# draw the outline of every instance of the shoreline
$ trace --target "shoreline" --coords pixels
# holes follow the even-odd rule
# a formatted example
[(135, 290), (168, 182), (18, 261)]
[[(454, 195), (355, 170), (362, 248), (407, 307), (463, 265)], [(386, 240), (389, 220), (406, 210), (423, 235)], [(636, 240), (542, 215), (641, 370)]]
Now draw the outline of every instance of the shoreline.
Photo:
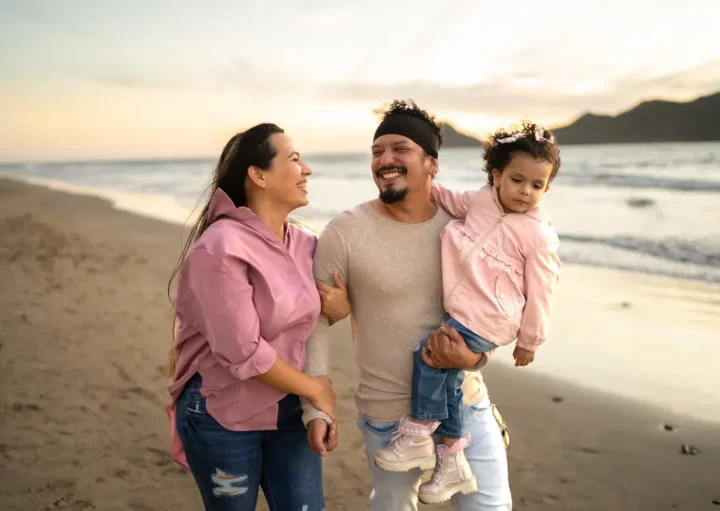
[[(165, 286), (180, 249), (180, 230), (176, 225), (117, 210), (105, 199), (69, 194), (0, 177), (0, 278), (5, 284), (0, 292), (0, 375), (4, 391), (1, 396), (4, 420), (0, 424), (0, 496), (9, 509), (73, 508), (122, 510), (199, 509), (199, 496), (190, 475), (170, 461), (167, 417), (161, 406), (168, 397), (163, 369), (170, 343), (171, 317)], [(515, 510), (713, 509), (712, 500), (720, 496), (720, 425), (535, 372), (509, 367), (499, 358), (513, 351), (505, 349), (484, 370), (491, 396), (511, 429), (513, 445), (508, 457)], [(616, 378), (621, 354), (606, 340), (603, 328), (622, 333), (621, 345), (642, 336), (643, 330), (619, 327), (654, 317), (655, 331), (682, 332), (685, 337), (672, 337), (671, 348), (706, 330), (717, 331), (716, 304), (694, 301), (679, 310), (675, 301), (704, 295), (708, 287), (701, 283), (568, 265), (571, 274), (557, 314), (564, 318), (537, 364), (565, 363), (583, 336), (601, 340), (587, 364), (602, 365)], [(356, 423), (357, 412), (353, 399), (355, 373), (348, 321), (331, 328), (331, 373), (338, 397), (340, 447), (323, 462), (327, 509), (368, 510), (369, 476)], [(676, 360), (674, 367), (663, 367), (672, 386), (684, 383), (673, 379), (692, 371), (697, 361)], [(698, 455), (681, 455), (683, 443), (700, 449)], [(631, 307), (621, 307), (629, 295)]]
[[(161, 220), (174, 225), (182, 226), (190, 224), (197, 218), (199, 206), (192, 208), (181, 206), (173, 196), (167, 195), (149, 194), (114, 190), (90, 186), (78, 185), (67, 181), (48, 179), (31, 178), (0, 174), (0, 179), (4, 179), (47, 188), (55, 191), (99, 198), (110, 202), (113, 208), (150, 219)], [(630, 266), (612, 266), (592, 261), (574, 262), (566, 263), (571, 266), (576, 266), (622, 272), (639, 275), (647, 275), (655, 277), (675, 279), (679, 281), (698, 282), (711, 286), (716, 286), (720, 292), (720, 281), (709, 281), (699, 277), (670, 272), (642, 271)], [(329, 221), (317, 218), (303, 218), (301, 214), (298, 219), (319, 233)], [(560, 239), (572, 242), (573, 235), (560, 235)], [(683, 264), (686, 262), (671, 260), (672, 263)]]

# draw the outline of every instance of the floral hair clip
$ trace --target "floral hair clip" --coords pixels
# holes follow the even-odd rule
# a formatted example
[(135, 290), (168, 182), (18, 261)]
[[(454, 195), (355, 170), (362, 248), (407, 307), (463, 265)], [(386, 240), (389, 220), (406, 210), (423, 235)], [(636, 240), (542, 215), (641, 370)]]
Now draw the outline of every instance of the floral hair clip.
[(496, 139), (496, 142), (501, 144), (510, 143), (517, 141), (517, 140), (526, 136), (524, 133), (517, 133), (517, 134), (510, 136), (502, 138)]
[[(554, 138), (551, 134), (550, 138), (544, 138), (545, 130), (543, 126), (536, 125), (534, 131), (534, 135), (535, 139), (539, 142), (544, 141), (550, 143), (554, 143)], [(518, 140), (527, 136), (524, 132), (519, 132), (510, 136), (498, 139), (496, 139), (496, 142), (502, 144), (515, 142)]]

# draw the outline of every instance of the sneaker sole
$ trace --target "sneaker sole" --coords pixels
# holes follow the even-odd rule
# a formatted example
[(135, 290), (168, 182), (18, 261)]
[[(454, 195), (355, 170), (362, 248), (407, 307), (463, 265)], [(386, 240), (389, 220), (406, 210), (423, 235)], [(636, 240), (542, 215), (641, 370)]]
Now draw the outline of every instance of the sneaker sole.
[(437, 504), (446, 502), (450, 500), (454, 494), (459, 493), (466, 495), (472, 494), (477, 491), (477, 484), (475, 478), (473, 478), (463, 482), (439, 494), (433, 494), (431, 495), (419, 493), (418, 497), (421, 502), (425, 504)]
[(385, 471), (392, 472), (407, 472), (416, 468), (419, 468), (423, 470), (431, 470), (435, 468), (436, 460), (436, 456), (433, 455), (428, 457), (416, 459), (407, 462), (399, 463), (392, 463), (384, 461), (376, 456), (374, 460), (376, 466)]

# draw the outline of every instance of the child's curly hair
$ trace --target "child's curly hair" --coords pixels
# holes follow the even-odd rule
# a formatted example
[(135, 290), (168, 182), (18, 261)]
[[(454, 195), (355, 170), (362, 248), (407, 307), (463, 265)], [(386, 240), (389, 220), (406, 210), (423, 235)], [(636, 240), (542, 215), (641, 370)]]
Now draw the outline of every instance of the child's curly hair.
[(507, 129), (501, 128), (490, 135), (484, 144), (484, 151), (485, 171), (488, 175), (487, 182), (493, 186), (493, 170), (503, 171), (516, 153), (526, 153), (539, 161), (546, 161), (552, 164), (552, 171), (550, 175), (550, 182), (555, 178), (561, 165), (560, 152), (554, 135), (549, 130), (529, 121), (523, 121), (521, 126), (514, 125)]

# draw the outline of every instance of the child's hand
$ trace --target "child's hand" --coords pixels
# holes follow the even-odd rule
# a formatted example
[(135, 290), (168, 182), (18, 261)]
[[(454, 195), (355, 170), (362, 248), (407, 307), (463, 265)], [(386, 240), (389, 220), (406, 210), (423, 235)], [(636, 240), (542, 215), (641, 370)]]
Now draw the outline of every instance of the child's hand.
[(515, 366), (517, 367), (526, 366), (533, 362), (535, 353), (526, 349), (516, 346), (513, 353), (513, 357), (515, 360)]

